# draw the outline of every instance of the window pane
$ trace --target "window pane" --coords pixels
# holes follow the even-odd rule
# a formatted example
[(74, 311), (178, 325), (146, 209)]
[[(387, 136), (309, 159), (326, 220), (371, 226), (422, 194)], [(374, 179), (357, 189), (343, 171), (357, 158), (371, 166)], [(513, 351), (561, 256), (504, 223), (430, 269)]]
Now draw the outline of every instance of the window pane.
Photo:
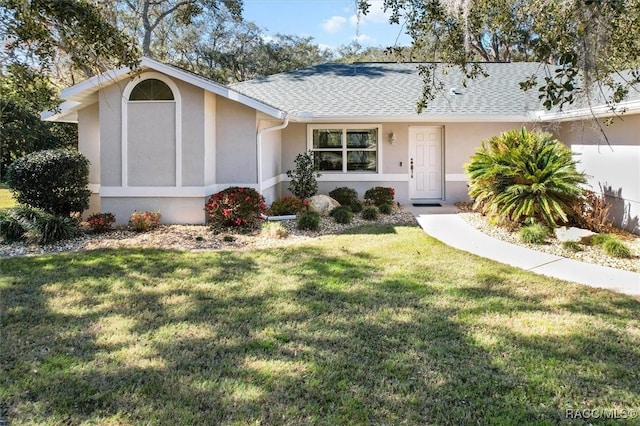
[(342, 130), (332, 129), (313, 129), (313, 149), (324, 148), (342, 148)]
[(166, 83), (156, 79), (148, 79), (142, 81), (135, 86), (129, 97), (129, 101), (138, 101), (161, 100), (174, 100), (173, 93)]
[(320, 152), (316, 151), (314, 154), (314, 161), (320, 171), (342, 171), (343, 166), (342, 151), (324, 151)]
[(361, 130), (355, 129), (347, 130), (347, 148), (355, 148), (372, 149), (376, 148), (377, 144), (377, 129), (365, 129)]
[(375, 172), (377, 169), (377, 151), (347, 151), (347, 171), (364, 171)]

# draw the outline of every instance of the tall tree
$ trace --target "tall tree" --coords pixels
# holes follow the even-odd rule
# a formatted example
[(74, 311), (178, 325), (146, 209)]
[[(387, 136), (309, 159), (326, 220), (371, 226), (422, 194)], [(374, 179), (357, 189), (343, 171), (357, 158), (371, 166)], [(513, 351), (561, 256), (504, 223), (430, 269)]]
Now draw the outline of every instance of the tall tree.
[[(579, 98), (589, 104), (597, 94), (604, 94), (604, 100), (614, 112), (618, 104), (627, 98), (629, 91), (640, 84), (639, 54), (640, 44), (640, 0), (437, 0), (427, 1), (405, 0), (384, 0), (385, 7), (392, 11), (391, 21), (397, 23), (404, 18), (415, 45), (420, 45), (426, 39), (434, 39), (438, 57), (447, 64), (460, 67), (470, 79), (486, 73), (477, 60), (526, 60), (539, 61), (547, 70), (548, 76), (541, 82), (534, 75), (520, 85), (525, 90), (538, 88), (545, 107), (561, 109)], [(425, 90), (420, 106), (432, 99), (439, 85), (433, 85), (434, 67), (425, 66), (421, 70), (425, 79)], [(366, 14), (370, 6), (370, 0), (358, 0), (360, 10)]]

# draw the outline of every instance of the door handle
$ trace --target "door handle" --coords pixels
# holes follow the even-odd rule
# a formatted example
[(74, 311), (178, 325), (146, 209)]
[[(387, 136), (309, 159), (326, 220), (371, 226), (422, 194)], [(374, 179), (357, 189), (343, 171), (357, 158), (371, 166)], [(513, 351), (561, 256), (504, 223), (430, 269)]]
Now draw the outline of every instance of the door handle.
[(414, 162), (412, 157), (410, 160), (410, 177), (413, 178)]

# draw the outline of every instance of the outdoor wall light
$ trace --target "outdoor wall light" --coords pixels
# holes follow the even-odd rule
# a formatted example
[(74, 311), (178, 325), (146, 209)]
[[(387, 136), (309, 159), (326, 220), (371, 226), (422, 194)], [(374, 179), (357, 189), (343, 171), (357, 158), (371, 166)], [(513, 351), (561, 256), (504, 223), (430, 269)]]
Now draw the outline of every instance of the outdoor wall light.
[(394, 132), (390, 132), (388, 136), (388, 139), (390, 144), (394, 144), (396, 140), (396, 137)]

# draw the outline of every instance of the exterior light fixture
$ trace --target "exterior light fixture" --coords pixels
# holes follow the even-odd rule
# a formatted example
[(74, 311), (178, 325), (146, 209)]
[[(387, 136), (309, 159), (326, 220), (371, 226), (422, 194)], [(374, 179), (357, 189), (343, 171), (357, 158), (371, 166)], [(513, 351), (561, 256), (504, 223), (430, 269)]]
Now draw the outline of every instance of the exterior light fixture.
[(389, 143), (393, 145), (395, 143), (396, 139), (395, 133), (394, 132), (390, 132), (388, 136)]

